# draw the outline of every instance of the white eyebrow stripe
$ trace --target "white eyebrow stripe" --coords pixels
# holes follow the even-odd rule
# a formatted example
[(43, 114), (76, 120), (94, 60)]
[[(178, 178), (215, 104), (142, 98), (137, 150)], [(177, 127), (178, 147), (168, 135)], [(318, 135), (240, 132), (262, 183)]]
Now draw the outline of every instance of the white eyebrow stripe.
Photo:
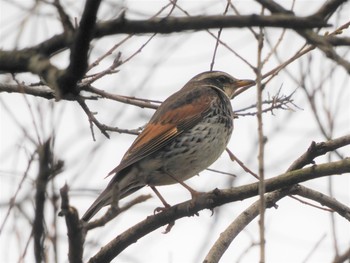
[(226, 76), (227, 78), (231, 78), (233, 77), (228, 74), (224, 72), (210, 72), (210, 76), (209, 76), (205, 74), (202, 75), (196, 78), (196, 80), (203, 80), (209, 78), (213, 78), (221, 76)]

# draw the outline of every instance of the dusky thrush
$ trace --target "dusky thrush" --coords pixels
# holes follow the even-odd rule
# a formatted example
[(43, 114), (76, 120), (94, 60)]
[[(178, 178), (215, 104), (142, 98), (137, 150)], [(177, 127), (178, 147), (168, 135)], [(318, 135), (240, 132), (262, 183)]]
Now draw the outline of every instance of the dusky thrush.
[(89, 221), (102, 207), (111, 204), (117, 192), (117, 201), (133, 193), (148, 184), (167, 207), (167, 204), (156, 189), (155, 186), (179, 183), (183, 185), (193, 193), (183, 182), (197, 174), (212, 164), (225, 150), (231, 136), (233, 128), (233, 115), (230, 100), (243, 91), (256, 83), (252, 80), (239, 80), (224, 72), (218, 71), (202, 72), (192, 78), (182, 89), (172, 95), (161, 104), (154, 114), (145, 128), (138, 136), (126, 153), (118, 166), (109, 173), (109, 175), (115, 174), (106, 188), (81, 218), (85, 221)]

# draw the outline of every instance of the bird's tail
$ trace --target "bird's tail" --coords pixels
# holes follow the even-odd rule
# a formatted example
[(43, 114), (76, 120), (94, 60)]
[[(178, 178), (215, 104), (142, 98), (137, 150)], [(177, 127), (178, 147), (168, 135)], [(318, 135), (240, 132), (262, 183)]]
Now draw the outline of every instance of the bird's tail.
[(141, 182), (137, 177), (130, 173), (127, 180), (122, 180), (126, 178), (124, 178), (118, 182), (115, 181), (114, 178), (112, 179), (106, 188), (98, 197), (85, 213), (82, 218), (83, 221), (87, 222), (102, 208), (112, 203), (112, 201), (114, 198), (119, 200), (133, 193), (146, 185), (146, 184)]
[(82, 220), (86, 222), (87, 222), (102, 208), (107, 205), (111, 203), (112, 197), (112, 193), (113, 189), (112, 189), (108, 186), (99, 196), (89, 208), (82, 217)]

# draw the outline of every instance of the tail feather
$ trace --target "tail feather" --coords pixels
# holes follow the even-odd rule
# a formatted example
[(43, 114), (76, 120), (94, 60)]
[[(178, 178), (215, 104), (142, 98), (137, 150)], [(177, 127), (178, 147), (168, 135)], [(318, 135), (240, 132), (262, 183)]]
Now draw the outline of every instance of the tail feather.
[(86, 222), (87, 222), (101, 209), (105, 206), (111, 203), (111, 195), (112, 191), (108, 186), (99, 196), (89, 208), (82, 217), (82, 220)]
[[(145, 184), (141, 183), (137, 180), (128, 180), (128, 184), (125, 184), (124, 181), (120, 182), (113, 182), (113, 179), (108, 185), (106, 188), (98, 197), (85, 213), (82, 217), (83, 221), (87, 222), (101, 209), (105, 206), (111, 204), (113, 195), (115, 194), (115, 191), (119, 191), (119, 200), (133, 193), (141, 188), (145, 186)], [(115, 184), (118, 184), (119, 189), (118, 190)]]

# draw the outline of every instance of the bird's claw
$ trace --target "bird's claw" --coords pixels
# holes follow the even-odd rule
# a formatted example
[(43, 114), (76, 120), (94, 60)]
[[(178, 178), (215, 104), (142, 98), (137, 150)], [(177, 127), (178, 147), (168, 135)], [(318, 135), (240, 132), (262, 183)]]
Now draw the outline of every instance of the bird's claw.
[[(167, 204), (163, 207), (156, 207), (154, 210), (154, 214), (160, 213), (170, 208), (171, 206)], [(165, 230), (161, 233), (165, 234), (169, 233), (174, 225), (175, 225), (175, 221), (171, 221), (167, 226)]]
[(172, 228), (175, 224), (175, 221), (173, 221), (169, 223), (166, 228), (164, 232), (161, 233), (166, 234), (170, 232)]
[(165, 207), (157, 207), (155, 208), (153, 213), (155, 214), (160, 213), (170, 208), (172, 206), (168, 205), (163, 206)]

